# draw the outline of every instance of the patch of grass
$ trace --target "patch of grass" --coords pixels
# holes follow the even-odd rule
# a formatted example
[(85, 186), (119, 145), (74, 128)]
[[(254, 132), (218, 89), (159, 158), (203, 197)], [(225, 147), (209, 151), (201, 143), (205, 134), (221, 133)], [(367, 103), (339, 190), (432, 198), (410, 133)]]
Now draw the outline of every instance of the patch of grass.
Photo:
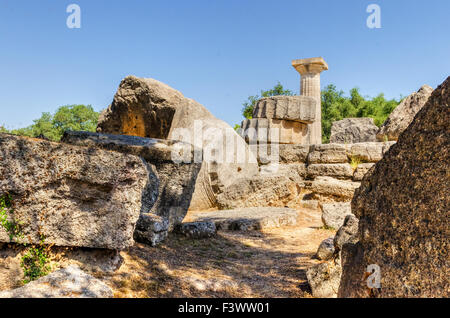
[(20, 224), (11, 218), (14, 212), (12, 205), (12, 195), (8, 194), (0, 197), (0, 224), (5, 230), (8, 233), (10, 241), (12, 241), (15, 239), (19, 239), (23, 238), (20, 228)]
[(34, 245), (28, 248), (21, 260), (21, 266), (23, 270), (25, 278), (24, 277), (23, 283), (26, 284), (48, 274), (51, 269), (49, 265), (50, 261), (50, 254), (49, 249), (52, 247), (43, 245), (44, 240), (42, 239), (40, 244), (37, 246)]
[(363, 160), (358, 156), (352, 156), (350, 159), (350, 164), (353, 170), (356, 170), (358, 166), (362, 163), (363, 163)]
[[(23, 283), (25, 284), (48, 274), (50, 270), (50, 250), (51, 246), (44, 246), (45, 240), (43, 236), (41, 236), (40, 244), (36, 245), (32, 244), (26, 251), (24, 255), (22, 256), (20, 265), (24, 273), (24, 278)], [(21, 229), (21, 223), (14, 220), (13, 200), (11, 195), (8, 194), (0, 197), (0, 226), (3, 227), (8, 234), (11, 242), (14, 242), (27, 246), (27, 243), (20, 243), (19, 240), (23, 239), (24, 235)]]

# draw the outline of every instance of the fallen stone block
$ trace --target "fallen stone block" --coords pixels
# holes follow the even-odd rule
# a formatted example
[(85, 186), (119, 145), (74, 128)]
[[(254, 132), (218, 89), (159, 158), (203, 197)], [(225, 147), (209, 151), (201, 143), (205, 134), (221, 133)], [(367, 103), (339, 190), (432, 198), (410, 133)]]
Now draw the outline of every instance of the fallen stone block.
[(354, 284), (366, 273), (368, 265), (377, 264), (381, 270), (380, 287), (376, 295), (381, 298), (402, 297), (415, 297), (419, 298), (436, 297), (449, 298), (449, 283), (450, 272), (448, 248), (449, 244), (450, 194), (449, 170), (450, 154), (450, 76), (439, 87), (435, 89), (426, 103), (416, 115), (413, 121), (400, 135), (397, 142), (375, 166), (370, 176), (364, 178), (352, 201), (352, 211), (359, 220), (358, 242), (346, 260), (339, 293), (339, 297), (369, 297), (366, 286)]
[(392, 140), (397, 140), (400, 135), (411, 123), (416, 115), (425, 104), (427, 102), (433, 91), (431, 87), (427, 85), (423, 85), (418, 91), (413, 93), (406, 98), (394, 109), (377, 133), (377, 138), (379, 141)]
[(339, 163), (349, 163), (348, 154), (350, 146), (343, 144), (320, 144), (318, 145), (311, 145), (310, 152), (308, 156), (308, 164), (316, 164), (320, 163), (324, 164)]
[[(156, 180), (155, 171), (137, 156), (108, 151), (3, 134), (0, 134), (0, 197), (11, 196), (12, 204), (9, 215), (10, 222), (19, 224), (25, 243), (40, 243), (42, 235), (45, 239), (45, 243), (60, 246), (74, 246), (123, 250), (134, 244), (133, 233), (142, 207), (147, 198), (157, 197), (157, 184), (149, 181)], [(12, 237), (1, 226), (0, 231), (0, 242), (15, 242), (19, 239)]]
[(269, 176), (258, 176), (251, 178), (247, 178), (238, 180), (233, 184), (223, 190), (224, 191), (217, 196), (217, 201), (219, 209), (231, 209), (247, 207), (272, 206), (277, 207), (285, 207), (291, 201), (297, 198), (301, 190), (296, 180), (290, 178), (286, 176), (275, 175), (275, 176), (267, 175)]
[(307, 166), (307, 176), (309, 179), (313, 179), (317, 177), (322, 177), (326, 176), (333, 177), (339, 179), (351, 179), (353, 175), (353, 169), (349, 163), (341, 163), (339, 164), (311, 164)]
[(361, 181), (366, 174), (375, 164), (376, 163), (360, 163), (356, 168), (353, 175), (353, 181)]
[(339, 180), (331, 177), (317, 177), (311, 184), (308, 188), (314, 194), (320, 196), (328, 196), (333, 197), (341, 201), (350, 201), (352, 198), (356, 189), (360, 186), (360, 183), (343, 180)]
[(286, 226), (297, 225), (298, 213), (296, 210), (286, 208), (264, 207), (253, 207), (251, 208), (245, 208), (230, 210), (224, 210), (209, 212), (199, 212), (195, 214), (191, 214), (190, 218), (196, 222), (213, 222), (218, 230), (235, 230), (239, 231), (254, 230), (259, 230), (271, 228), (277, 228)]
[(233, 183), (236, 179), (248, 177), (257, 174), (258, 170), (257, 160), (249, 150), (244, 140), (225, 122), (216, 118), (202, 105), (165, 84), (153, 79), (128, 76), (122, 80), (111, 105), (100, 115), (97, 132), (119, 135), (128, 135), (169, 140), (183, 141), (202, 150), (196, 153), (196, 162), (204, 161), (198, 176), (191, 202), (190, 209), (199, 210), (216, 207), (216, 195), (225, 187)]
[(189, 238), (198, 239), (205, 238), (209, 238), (215, 236), (217, 231), (216, 227), (214, 222), (210, 221), (205, 221), (201, 222), (185, 222), (177, 226), (176, 232), (181, 234)]
[(7, 291), (0, 292), (0, 298), (113, 298), (113, 291), (105, 284), (92, 276), (85, 273), (76, 266), (73, 265), (66, 268), (58, 270), (46, 276), (31, 282), (22, 287)]
[(321, 260), (328, 260), (332, 259), (335, 251), (334, 244), (334, 237), (330, 237), (321, 242), (318, 249), (316, 253), (316, 257)]
[(351, 206), (350, 202), (335, 202), (333, 203), (325, 203), (321, 204), (322, 216), (322, 221), (325, 226), (335, 229), (339, 229), (342, 226), (347, 215), (351, 214)]
[(334, 261), (324, 262), (325, 263), (318, 264), (310, 268), (306, 272), (307, 279), (311, 288), (313, 297), (322, 298), (336, 298), (338, 292), (342, 271), (340, 263), (335, 263)]
[(365, 143), (356, 143), (351, 145), (349, 154), (350, 158), (354, 157), (358, 158), (364, 162), (377, 162), (383, 158), (383, 156), (395, 142), (369, 142)]
[(330, 143), (336, 143), (347, 144), (365, 142), (376, 142), (376, 135), (378, 131), (378, 127), (374, 123), (373, 118), (345, 118), (345, 119), (338, 121), (332, 123), (330, 139)]
[[(135, 239), (144, 242), (154, 245), (167, 236), (167, 231), (171, 231), (176, 225), (181, 223), (184, 218), (191, 203), (198, 174), (202, 163), (193, 163), (194, 149), (191, 145), (177, 141), (172, 141), (131, 136), (67, 131), (62, 138), (63, 142), (82, 146), (93, 147), (139, 156), (152, 166), (157, 179), (148, 181), (157, 185), (159, 191), (150, 193), (153, 197), (144, 198), (148, 204), (144, 205), (141, 210), (141, 215), (136, 228)], [(187, 163), (173, 161), (184, 157)], [(181, 150), (184, 154), (178, 155)]]

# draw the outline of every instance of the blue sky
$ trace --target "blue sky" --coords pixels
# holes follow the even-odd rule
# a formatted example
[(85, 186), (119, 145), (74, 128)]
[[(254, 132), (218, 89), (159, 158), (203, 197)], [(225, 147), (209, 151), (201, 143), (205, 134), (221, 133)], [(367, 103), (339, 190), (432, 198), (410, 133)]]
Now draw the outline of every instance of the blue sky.
[[(321, 74), (322, 86), (332, 83), (346, 92), (357, 85), (364, 95), (375, 96), (382, 91), (389, 98), (407, 95), (426, 83), (436, 88), (450, 73), (450, 0), (347, 0), (343, 1), (325, 0), (268, 1), (264, 0), (192, 0), (188, 1), (158, 0), (38, 0), (0, 0), (0, 123), (11, 129), (29, 125), (45, 111), (53, 112), (62, 104), (91, 104), (98, 111), (109, 105), (122, 78), (131, 74), (142, 77), (151, 77), (166, 83), (206, 106), (213, 114), (231, 124), (240, 123), (242, 104), (248, 96), (272, 87), (279, 81), (289, 89), (299, 92), (299, 75), (291, 66), (292, 59), (322, 56), (329, 63), (329, 70)], [(68, 29), (66, 8), (71, 2), (81, 6), (81, 29)], [(368, 29), (366, 7), (373, 2), (381, 7), (381, 29)]]

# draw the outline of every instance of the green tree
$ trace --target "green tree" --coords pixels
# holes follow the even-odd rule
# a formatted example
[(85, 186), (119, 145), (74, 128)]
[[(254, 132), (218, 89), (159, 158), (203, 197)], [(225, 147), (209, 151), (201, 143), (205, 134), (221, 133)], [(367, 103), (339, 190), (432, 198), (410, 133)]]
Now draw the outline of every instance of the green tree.
[(260, 95), (249, 96), (246, 102), (243, 103), (242, 113), (245, 118), (250, 119), (252, 118), (253, 110), (256, 105), (256, 102), (261, 98), (273, 96), (283, 95), (292, 96), (293, 92), (289, 90), (284, 88), (280, 82), (278, 82), (272, 89), (266, 90), (262, 90), (260, 94)]
[(39, 119), (35, 120), (33, 125), (20, 129), (12, 130), (11, 133), (22, 136), (37, 137), (42, 136), (52, 141), (59, 141), (66, 130), (89, 131), (94, 132), (96, 129), (99, 113), (94, 111), (91, 105), (68, 105), (59, 107), (54, 115), (47, 112), (42, 113), (42, 115)]
[(368, 117), (373, 118), (376, 125), (381, 126), (385, 121), (389, 115), (401, 101), (401, 97), (399, 100), (393, 99), (387, 100), (382, 93), (373, 98), (363, 97), (360, 93), (358, 88), (352, 88), (348, 97), (344, 96), (344, 92), (342, 90), (338, 91), (335, 85), (330, 84), (321, 92), (322, 102), (322, 140), (324, 143), (328, 142), (331, 134), (331, 127), (333, 122), (346, 118), (355, 117)]

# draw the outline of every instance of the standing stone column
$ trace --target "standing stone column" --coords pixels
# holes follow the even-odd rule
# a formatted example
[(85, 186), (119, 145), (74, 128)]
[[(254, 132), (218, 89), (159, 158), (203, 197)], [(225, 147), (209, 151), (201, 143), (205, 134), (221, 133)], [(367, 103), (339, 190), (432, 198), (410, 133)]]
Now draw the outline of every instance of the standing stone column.
[(316, 107), (316, 112), (315, 121), (311, 124), (308, 125), (308, 137), (310, 144), (322, 144), (321, 112), (321, 101), (320, 78), (320, 73), (325, 70), (328, 70), (328, 64), (320, 57), (314, 58), (293, 60), (292, 63), (293, 67), (301, 74), (300, 87), (300, 95), (314, 97), (318, 99), (318, 107)]

